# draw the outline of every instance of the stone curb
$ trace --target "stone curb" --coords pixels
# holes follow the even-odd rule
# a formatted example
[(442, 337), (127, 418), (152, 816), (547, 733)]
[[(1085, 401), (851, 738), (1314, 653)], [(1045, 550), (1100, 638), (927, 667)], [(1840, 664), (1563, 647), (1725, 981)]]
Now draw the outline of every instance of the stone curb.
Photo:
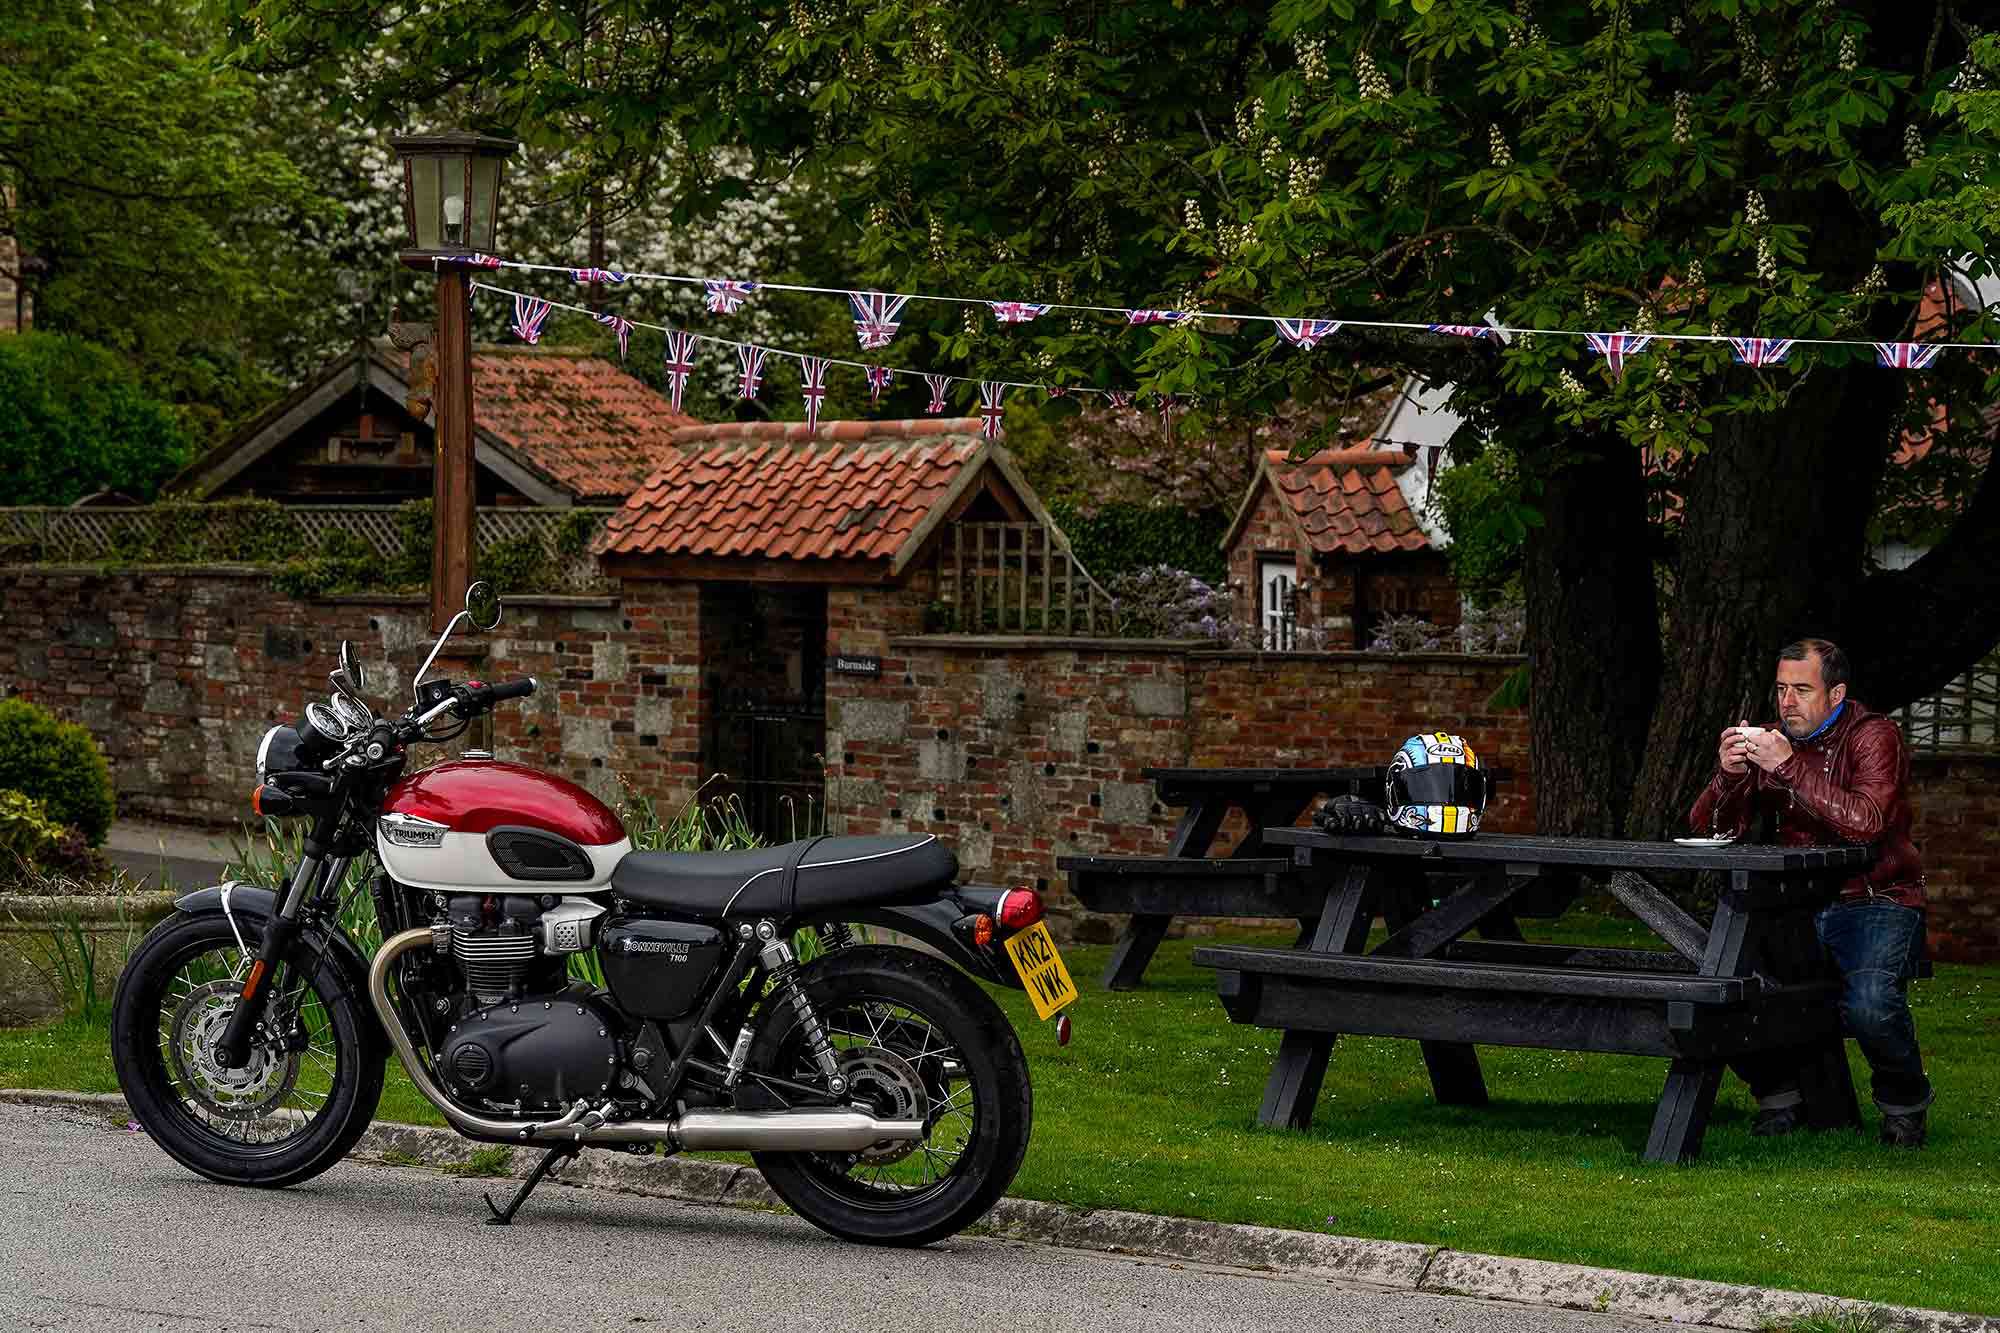
[[(2000, 1319), (1787, 1291), (1457, 1251), (1417, 1244), (1344, 1237), (1005, 1198), (971, 1232), (1015, 1241), (1261, 1271), (1291, 1278), (1635, 1316), (1688, 1325), (1750, 1330), (1809, 1315), (1873, 1314), (1883, 1333), (2000, 1333)], [(562, 1169), (561, 1183), (706, 1204), (779, 1210), (783, 1207), (753, 1168), (695, 1159), (632, 1156), (602, 1151), (582, 1156)], [(448, 1130), (378, 1121), (365, 1134), (353, 1155), (380, 1164), (448, 1169), (462, 1166), (482, 1147)], [(0, 1089), (0, 1103), (79, 1109), (123, 1121), (130, 1115), (122, 1095)], [(509, 1148), (509, 1175), (525, 1176), (541, 1152)]]

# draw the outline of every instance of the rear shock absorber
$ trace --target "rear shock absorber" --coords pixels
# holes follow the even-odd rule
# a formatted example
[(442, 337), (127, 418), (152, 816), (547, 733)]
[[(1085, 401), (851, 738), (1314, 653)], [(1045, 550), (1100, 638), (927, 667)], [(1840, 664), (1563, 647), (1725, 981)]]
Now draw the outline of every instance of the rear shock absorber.
[(798, 1017), (808, 1052), (827, 1083), (829, 1092), (838, 1098), (847, 1092), (847, 1081), (840, 1071), (838, 1060), (824, 1026), (799, 981), (796, 957), (788, 942), (775, 936), (775, 926), (766, 920), (758, 925), (758, 933), (765, 941), (760, 951), (760, 962), (771, 974), (771, 992), (792, 1006)]
[(818, 929), (818, 939), (822, 952), (829, 952), (848, 947), (854, 942), (851, 928), (845, 923), (823, 923)]

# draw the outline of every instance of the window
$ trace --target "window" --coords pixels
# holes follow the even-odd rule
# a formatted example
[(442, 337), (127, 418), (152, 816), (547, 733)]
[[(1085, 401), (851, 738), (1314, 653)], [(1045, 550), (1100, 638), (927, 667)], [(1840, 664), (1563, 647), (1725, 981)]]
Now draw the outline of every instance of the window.
[(1296, 563), (1291, 557), (1265, 559), (1260, 561), (1261, 613), (1262, 640), (1265, 651), (1294, 652), (1296, 641)]

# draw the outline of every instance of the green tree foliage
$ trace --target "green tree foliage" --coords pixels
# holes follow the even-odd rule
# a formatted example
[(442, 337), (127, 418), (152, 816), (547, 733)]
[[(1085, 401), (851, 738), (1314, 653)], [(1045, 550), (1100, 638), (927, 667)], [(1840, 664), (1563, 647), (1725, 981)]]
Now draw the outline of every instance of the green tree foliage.
[(1226, 563), (1220, 543), (1231, 516), (1219, 510), (1194, 511), (1163, 507), (1151, 508), (1128, 504), (1108, 504), (1086, 513), (1071, 503), (1056, 502), (1048, 506), (1076, 556), (1100, 583), (1137, 568), (1165, 566), (1191, 573), (1211, 584), (1220, 584), (1226, 576)]
[(77, 724), (59, 722), (47, 712), (22, 698), (0, 699), (0, 790), (17, 791), (40, 803), (50, 821), (79, 830), (93, 847), (103, 842), (115, 812), (114, 792), (106, 760), (89, 733)]
[(285, 154), (260, 143), (252, 78), (219, 66), (202, 51), (204, 30), (193, 5), (179, 0), (140, 0), (95, 6), (0, 0), (0, 229), (44, 267), (31, 278), (36, 326), (114, 348), (138, 366), (152, 391), (185, 408), (193, 424), (206, 428), (246, 413), (281, 384), (258, 362), (258, 343), (283, 325), (283, 314), (300, 294), (296, 267), (285, 262), (299, 216), (321, 210), (316, 196)]
[(45, 333), (0, 338), (0, 505), (65, 505), (99, 490), (117, 490), (141, 499), (148, 499), (190, 459), (191, 444), (173, 413), (141, 388), (133, 371), (115, 355), (82, 339)]
[[(230, 0), (241, 57), (271, 67), (331, 70), (368, 106), (424, 105), (430, 88), (475, 85), (490, 124), (576, 145), (612, 193), (671, 178), (685, 216), (784, 176), (806, 175), (852, 231), (856, 278), (898, 288), (1124, 306), (1476, 324), (1489, 313), (1512, 327), (1878, 339), (1915, 337), (1918, 300), (1949, 263), (1984, 277), (2000, 221), (1979, 203), (2000, 179), (2000, 155), (1969, 51), (1971, 5), (1945, 0), (1921, 18), (1886, 0), (1542, 0), (1279, 0), (1231, 5), (1014, 3), (627, 5), (523, 15), (495, 0), (410, 13), (384, 29), (372, 0)], [(935, 359), (968, 375), (1112, 385), (1133, 377), (1210, 410), (1264, 411), (1362, 362), (1454, 385), (1461, 462), (1488, 448), (1540, 525), (1519, 524), (1536, 687), (1565, 706), (1534, 712), (1539, 812), (1554, 831), (1663, 831), (1712, 761), (1712, 727), (1765, 695), (1772, 646), (1807, 630), (1846, 640), (1870, 703), (1890, 707), (1934, 687), (1983, 654), (2000, 632), (2000, 601), (1984, 594), (2000, 552), (2000, 484), (1974, 410), (1996, 392), (1978, 360), (1946, 355), (1923, 373), (1875, 371), (1865, 350), (1801, 346), (1782, 367), (1738, 367), (1722, 341), (1657, 347), (1615, 376), (1574, 337), (1518, 337), (1505, 344), (1345, 328), (1337, 354), (1290, 349), (1264, 324), (1217, 319), (1128, 330), (1115, 315), (1058, 315), (1006, 332), (966, 312), (912, 321)], [(1948, 419), (1923, 460), (1956, 520), (1915, 567), (1886, 574), (1868, 558), (1899, 432), (1931, 425), (1941, 405)], [(1950, 319), (1955, 337), (1989, 339), (1984, 311)], [(1945, 197), (1948, 213), (1901, 212)]]

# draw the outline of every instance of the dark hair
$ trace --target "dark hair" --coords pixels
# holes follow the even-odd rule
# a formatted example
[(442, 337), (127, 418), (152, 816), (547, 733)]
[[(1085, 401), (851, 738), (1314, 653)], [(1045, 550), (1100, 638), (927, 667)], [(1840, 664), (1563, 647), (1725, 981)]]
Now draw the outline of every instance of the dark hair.
[(1848, 660), (1844, 652), (1835, 644), (1825, 639), (1809, 637), (1792, 642), (1779, 651), (1778, 659), (1782, 661), (1803, 661), (1815, 655), (1820, 661), (1823, 687), (1829, 692), (1836, 686), (1848, 683), (1851, 678)]

